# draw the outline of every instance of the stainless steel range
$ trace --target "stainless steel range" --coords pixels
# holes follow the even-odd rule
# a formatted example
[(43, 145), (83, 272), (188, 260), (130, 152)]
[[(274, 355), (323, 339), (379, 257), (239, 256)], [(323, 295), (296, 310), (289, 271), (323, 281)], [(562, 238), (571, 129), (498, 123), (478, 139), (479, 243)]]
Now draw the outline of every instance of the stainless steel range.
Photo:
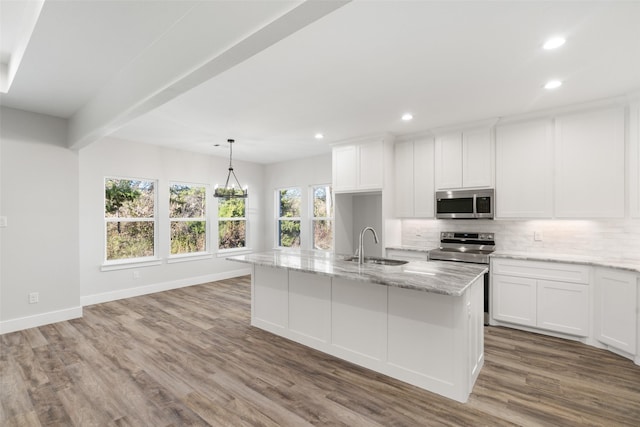
[(441, 232), (440, 247), (429, 251), (429, 258), (432, 260), (438, 260), (467, 262), (479, 264), (489, 264), (489, 256), (495, 249), (494, 233), (453, 232)]
[[(429, 259), (434, 260), (463, 262), (489, 265), (489, 256), (495, 249), (494, 233), (454, 232), (441, 232), (440, 239), (440, 247), (429, 251)], [(490, 284), (489, 273), (486, 273), (484, 279), (484, 300), (485, 324), (489, 323), (489, 288)]]

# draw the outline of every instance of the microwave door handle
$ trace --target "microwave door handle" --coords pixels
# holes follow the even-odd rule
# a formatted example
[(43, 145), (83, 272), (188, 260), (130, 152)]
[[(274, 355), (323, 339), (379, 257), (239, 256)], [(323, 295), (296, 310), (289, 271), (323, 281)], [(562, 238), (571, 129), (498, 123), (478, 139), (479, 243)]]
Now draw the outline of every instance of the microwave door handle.
[(473, 197), (473, 214), (474, 218), (478, 218), (477, 205), (477, 194), (474, 194)]

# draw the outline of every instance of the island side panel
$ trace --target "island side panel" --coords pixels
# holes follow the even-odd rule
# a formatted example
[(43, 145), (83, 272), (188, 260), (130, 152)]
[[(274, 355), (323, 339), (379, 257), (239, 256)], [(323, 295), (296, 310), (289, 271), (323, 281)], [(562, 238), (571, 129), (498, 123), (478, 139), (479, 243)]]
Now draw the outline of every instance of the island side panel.
[(331, 339), (331, 278), (311, 273), (289, 271), (289, 328), (294, 340), (315, 348), (322, 344), (329, 344)]
[(289, 328), (288, 321), (288, 300), (289, 296), (288, 281), (288, 271), (285, 269), (266, 267), (255, 265), (252, 280), (252, 325), (257, 326), (269, 331), (286, 336), (286, 332)]
[(333, 278), (332, 283), (331, 308), (332, 341), (336, 355), (351, 361), (371, 367), (367, 362), (386, 362), (387, 338), (387, 294), (388, 286), (365, 282), (337, 278)]

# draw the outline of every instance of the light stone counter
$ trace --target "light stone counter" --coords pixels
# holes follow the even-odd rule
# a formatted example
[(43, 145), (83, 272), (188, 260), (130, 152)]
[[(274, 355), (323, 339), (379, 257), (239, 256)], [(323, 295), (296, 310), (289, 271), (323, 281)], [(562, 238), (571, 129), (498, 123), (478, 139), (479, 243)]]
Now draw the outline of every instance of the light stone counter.
[(619, 269), (633, 272), (640, 273), (640, 260), (636, 261), (628, 259), (618, 259), (614, 258), (581, 256), (577, 255), (570, 255), (547, 253), (534, 253), (524, 252), (502, 251), (496, 251), (489, 256), (493, 258), (501, 258), (536, 261), (553, 262), (558, 262), (572, 264), (577, 264)]
[(373, 264), (360, 265), (356, 262), (343, 260), (347, 256), (310, 251), (275, 251), (270, 251), (229, 257), (228, 260), (269, 267), (276, 267), (328, 276), (373, 283), (452, 296), (462, 296), (467, 289), (481, 276), (488, 271), (487, 266), (437, 261), (414, 261), (398, 266), (389, 266)]

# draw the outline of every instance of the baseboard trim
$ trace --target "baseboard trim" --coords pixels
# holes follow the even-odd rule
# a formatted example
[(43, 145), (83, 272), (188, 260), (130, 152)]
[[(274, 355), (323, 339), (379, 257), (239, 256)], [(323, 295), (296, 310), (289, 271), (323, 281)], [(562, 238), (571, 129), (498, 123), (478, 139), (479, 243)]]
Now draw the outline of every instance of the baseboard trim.
[(185, 287), (247, 275), (251, 274), (251, 268), (245, 268), (234, 270), (194, 277), (159, 283), (133, 288), (84, 296), (81, 297), (81, 306), (86, 306), (139, 296)]
[(0, 323), (0, 335), (4, 334), (37, 327), (45, 325), (73, 319), (82, 317), (82, 306), (72, 308), (48, 312), (36, 315), (2, 321)]

